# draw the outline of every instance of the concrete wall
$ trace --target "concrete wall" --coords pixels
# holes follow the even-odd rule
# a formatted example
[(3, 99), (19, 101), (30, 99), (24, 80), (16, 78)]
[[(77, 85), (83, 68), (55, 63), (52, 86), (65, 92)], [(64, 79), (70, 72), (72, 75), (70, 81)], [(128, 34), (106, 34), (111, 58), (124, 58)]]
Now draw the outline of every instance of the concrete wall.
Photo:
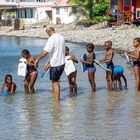
[[(49, 8), (43, 7), (45, 8), (38, 8), (34, 9), (34, 18), (28, 19), (24, 19), (24, 22), (26, 25), (31, 24), (44, 22), (45, 23), (52, 22), (54, 24), (68, 24), (74, 21), (76, 17), (74, 16), (76, 15), (72, 14), (72, 7), (65, 7), (53, 8)], [(49, 18), (47, 14), (47, 11), (52, 11), (52, 21), (49, 21)], [(57, 15), (58, 10), (59, 12)]]
[[(45, 23), (49, 22), (47, 21), (48, 17), (46, 11), (49, 11), (53, 9), (49, 8), (43, 7), (45, 8), (33, 8), (33, 17), (31, 18), (25, 18), (24, 16), (22, 17), (19, 16), (18, 18), (20, 18), (24, 20), (25, 27), (26, 26), (31, 25), (32, 24), (45, 22)], [(30, 14), (26, 8), (26, 14), (26, 15), (30, 15), (31, 13)], [(24, 10), (25, 10), (25, 9), (21, 9)], [(19, 10), (21, 10), (20, 8)]]
[[(68, 24), (74, 21), (75, 19), (74, 13), (73, 15), (72, 12), (72, 7), (54, 7), (53, 10), (53, 21), (52, 19), (53, 24), (60, 24), (58, 23), (63, 24)], [(59, 14), (57, 13), (59, 10)]]

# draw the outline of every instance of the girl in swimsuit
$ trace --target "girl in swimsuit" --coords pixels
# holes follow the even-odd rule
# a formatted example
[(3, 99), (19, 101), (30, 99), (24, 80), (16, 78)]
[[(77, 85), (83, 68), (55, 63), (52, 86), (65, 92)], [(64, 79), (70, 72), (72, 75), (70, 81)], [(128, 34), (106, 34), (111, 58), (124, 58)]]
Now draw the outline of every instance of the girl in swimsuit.
[(36, 80), (38, 75), (38, 72), (35, 65), (35, 58), (32, 56), (30, 54), (28, 50), (23, 50), (22, 52), (22, 56), (26, 59), (28, 60), (26, 61), (27, 67), (27, 73), (25, 77), (24, 85), (25, 93), (28, 94), (29, 92), (29, 86), (30, 88), (30, 93), (35, 93), (34, 86)]
[(140, 45), (140, 38), (135, 38), (133, 41), (133, 45), (135, 49), (134, 50), (131, 54), (128, 54), (128, 56), (132, 58), (133, 63), (134, 67), (133, 70), (134, 68), (134, 72), (136, 83), (136, 90), (139, 91), (140, 91), (140, 51), (139, 53)]
[(13, 82), (12, 81), (12, 75), (9, 74), (5, 76), (5, 80), (4, 84), (3, 84), (0, 92), (3, 92), (5, 86), (6, 88), (7, 86), (7, 92), (10, 92), (8, 93), (13, 94), (15, 92), (16, 88), (16, 84)]
[(81, 62), (86, 64), (88, 71), (88, 76), (92, 91), (93, 92), (97, 91), (96, 90), (95, 76), (96, 68), (94, 65), (95, 54), (94, 53), (94, 45), (92, 43), (88, 43), (90, 44), (87, 44), (86, 48), (88, 53), (87, 60), (85, 61), (81, 59)]

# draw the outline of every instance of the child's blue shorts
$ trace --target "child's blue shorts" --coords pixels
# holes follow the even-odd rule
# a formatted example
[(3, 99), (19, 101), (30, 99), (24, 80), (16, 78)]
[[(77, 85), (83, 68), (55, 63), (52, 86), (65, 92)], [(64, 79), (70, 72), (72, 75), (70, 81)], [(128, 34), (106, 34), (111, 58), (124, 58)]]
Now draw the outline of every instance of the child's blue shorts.
[(121, 66), (115, 66), (113, 72), (113, 73), (114, 76), (118, 75), (122, 75), (124, 71), (124, 68)]

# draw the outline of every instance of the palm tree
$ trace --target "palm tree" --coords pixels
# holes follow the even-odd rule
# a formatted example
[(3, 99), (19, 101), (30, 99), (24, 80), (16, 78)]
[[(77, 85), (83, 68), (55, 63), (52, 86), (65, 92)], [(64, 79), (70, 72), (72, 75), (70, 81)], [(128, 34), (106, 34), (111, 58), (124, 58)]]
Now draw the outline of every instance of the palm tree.
[(71, 0), (72, 4), (76, 4), (78, 8), (79, 7), (80, 8), (87, 18), (92, 19), (93, 19), (93, 14), (92, 9), (94, 4), (94, 0)]
[[(106, 10), (108, 6), (107, 7), (108, 4), (108, 1), (110, 0), (71, 0), (71, 2), (77, 6), (77, 7), (81, 9), (83, 13), (88, 19), (92, 20), (95, 15), (98, 16), (96, 15), (100, 16), (101, 13), (100, 13), (101, 11), (102, 13), (103, 15), (103, 12), (106, 12)], [(95, 8), (99, 3), (100, 5), (99, 4), (98, 9), (95, 9)], [(98, 12), (98, 13), (98, 14), (93, 12), (96, 10), (96, 12)], [(106, 2), (107, 5), (104, 5)], [(98, 10), (99, 11), (100, 11), (99, 13)]]

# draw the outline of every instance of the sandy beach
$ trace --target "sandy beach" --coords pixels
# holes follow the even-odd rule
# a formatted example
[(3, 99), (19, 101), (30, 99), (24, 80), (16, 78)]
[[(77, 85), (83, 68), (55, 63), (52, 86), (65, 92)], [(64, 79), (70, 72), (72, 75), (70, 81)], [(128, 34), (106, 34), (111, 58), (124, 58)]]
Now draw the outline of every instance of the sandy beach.
[[(135, 37), (139, 37), (140, 35), (140, 28), (138, 27), (136, 27), (125, 25), (118, 27), (114, 27), (108, 28), (110, 27), (105, 27), (103, 23), (102, 24), (94, 25), (89, 27), (77, 26), (75, 24), (63, 25), (55, 25), (56, 31), (63, 35), (67, 41), (79, 43), (84, 43), (91, 42), (95, 44), (96, 45), (103, 45), (105, 41), (110, 40), (113, 42), (113, 48), (116, 49), (121, 50), (125, 50), (129, 51), (132, 47), (132, 42)], [(45, 27), (36, 27), (30, 28), (23, 30), (14, 30), (13, 27), (1, 27), (0, 30), (0, 35), (15, 36), (38, 37), (36, 38), (46, 38), (48, 37), (45, 31)]]

